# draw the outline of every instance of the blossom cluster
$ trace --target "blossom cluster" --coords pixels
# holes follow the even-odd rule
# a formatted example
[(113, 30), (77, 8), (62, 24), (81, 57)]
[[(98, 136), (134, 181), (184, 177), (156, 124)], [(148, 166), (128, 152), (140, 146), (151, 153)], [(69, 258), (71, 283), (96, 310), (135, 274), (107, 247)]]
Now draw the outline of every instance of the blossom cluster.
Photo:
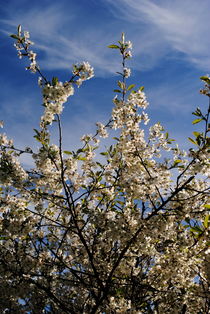
[[(40, 76), (38, 83), (42, 89), (43, 99), (43, 103), (45, 107), (45, 112), (41, 119), (41, 127), (46, 126), (46, 124), (51, 124), (56, 114), (61, 114), (63, 110), (63, 103), (67, 102), (68, 98), (74, 94), (74, 90), (73, 83), (74, 83), (79, 87), (84, 81), (89, 79), (94, 76), (94, 72), (92, 67), (90, 66), (88, 62), (84, 62), (79, 65), (73, 65), (73, 77), (70, 81), (66, 81), (65, 83), (59, 82), (57, 78), (53, 78), (52, 83), (46, 82)], [(73, 78), (79, 76), (75, 81)]]
[(83, 62), (80, 64), (74, 64), (73, 66), (73, 70), (72, 72), (74, 76), (78, 76), (79, 77), (76, 81), (77, 86), (80, 87), (81, 85), (84, 81), (89, 79), (93, 77), (94, 75), (94, 71), (93, 66), (92, 68), (88, 62)]
[(145, 94), (143, 91), (139, 90), (137, 91), (132, 91), (129, 95), (127, 99), (127, 101), (121, 100), (116, 96), (114, 97), (113, 102), (115, 105), (114, 109), (113, 107), (112, 115), (114, 123), (113, 127), (116, 129), (122, 127), (123, 125), (127, 127), (131, 124), (132, 124), (134, 131), (137, 127), (138, 130), (139, 123), (143, 120), (146, 125), (149, 121), (148, 114), (143, 111), (141, 114), (137, 113), (137, 107), (145, 109), (148, 105)]
[(14, 186), (18, 185), (22, 185), (22, 184), (27, 178), (28, 177), (26, 172), (21, 165), (16, 155), (16, 152), (12, 150), (14, 148), (13, 144), (13, 140), (8, 138), (5, 133), (0, 133), (0, 182), (6, 186), (13, 184)]
[(43, 123), (40, 125), (51, 124), (56, 114), (61, 114), (63, 109), (63, 104), (68, 101), (68, 97), (74, 94), (74, 89), (73, 85), (69, 82), (61, 83), (63, 82), (56, 82), (55, 86), (49, 83), (45, 84), (44, 85), (42, 89), (43, 99), (43, 103), (45, 107), (45, 110), (44, 114), (41, 119)]
[(141, 108), (146, 109), (148, 105), (148, 103), (146, 99), (145, 93), (141, 90), (141, 88), (137, 91), (133, 91), (128, 97), (128, 103)]
[(108, 133), (105, 127), (102, 123), (98, 122), (97, 121), (96, 125), (98, 129), (97, 130), (97, 131), (99, 135), (100, 136), (104, 138), (108, 137)]
[(126, 41), (125, 39), (125, 35), (123, 32), (122, 35), (121, 42), (119, 42), (121, 45), (121, 50), (120, 48), (121, 54), (123, 54), (125, 59), (128, 59), (132, 57), (131, 48), (132, 50), (132, 42), (130, 41)]
[(205, 95), (209, 97), (210, 97), (210, 76), (207, 74), (206, 76), (202, 76), (201, 79), (205, 82), (204, 89), (203, 87), (200, 91), (200, 93)]
[(31, 71), (32, 73), (36, 73), (39, 67), (38, 66), (36, 60), (36, 53), (32, 51), (34, 50), (29, 50), (29, 47), (34, 44), (29, 38), (30, 38), (30, 35), (28, 31), (24, 31), (22, 34), (22, 30), (21, 27), (19, 24), (18, 30), (18, 34), (16, 35), (10, 35), (17, 40), (15, 44), (14, 45), (18, 52), (18, 55), (21, 60), (24, 56), (28, 57), (31, 63), (30, 64), (26, 69)]

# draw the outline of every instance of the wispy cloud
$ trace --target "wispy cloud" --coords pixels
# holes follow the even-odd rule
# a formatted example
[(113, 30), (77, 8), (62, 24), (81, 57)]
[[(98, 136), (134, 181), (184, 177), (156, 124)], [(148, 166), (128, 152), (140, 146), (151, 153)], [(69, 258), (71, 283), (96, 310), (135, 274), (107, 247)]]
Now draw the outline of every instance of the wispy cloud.
[[(158, 0), (83, 0), (79, 1), (71, 0), (52, 1), (48, 0), (29, 2), (25, 0), (6, 2), (0, 5), (4, 18), (0, 18), (0, 30), (8, 34), (14, 32), (18, 24), (22, 24), (23, 28), (30, 31), (32, 39), (35, 43), (34, 50), (38, 51), (38, 61), (41, 66), (42, 70), (58, 70), (61, 75), (66, 76), (65, 69), (70, 75), (72, 62), (88, 61), (95, 68), (96, 80), (86, 82), (90, 91), (88, 95), (84, 93), (86, 83), (70, 101), (70, 107), (66, 104), (64, 115), (64, 144), (66, 149), (76, 149), (80, 137), (85, 133), (93, 133), (95, 121), (106, 121), (105, 115), (109, 116), (111, 109), (112, 90), (114, 86), (108, 83), (111, 75), (120, 69), (120, 55), (106, 46), (118, 40), (122, 31), (126, 33), (126, 37), (134, 43), (134, 58), (130, 61), (133, 66), (134, 82), (138, 84), (142, 76), (151, 104), (149, 111), (153, 114), (154, 118), (153, 122), (165, 120), (173, 130), (175, 135), (181, 133), (181, 127), (189, 122), (188, 116), (195, 106), (195, 94), (199, 88), (195, 78), (198, 72), (208, 72), (210, 67), (209, 51), (210, 43), (209, 31), (210, 25), (209, 13), (210, 9), (210, 0)], [(16, 138), (16, 143), (21, 147), (36, 143), (31, 141), (33, 134), (32, 126), (36, 127), (43, 108), (37, 104), (37, 95), (31, 91), (33, 85), (29, 83), (25, 89), (15, 86), (19, 94), (14, 94), (14, 86), (10, 87), (4, 83), (5, 78), (0, 81), (2, 87), (0, 109), (0, 120), (5, 118), (9, 121), (7, 131)], [(14, 59), (14, 54), (8, 54), (6, 61)], [(12, 85), (21, 80), (18, 73), (17, 81), (13, 80)], [(2, 63), (2, 68), (7, 72), (6, 65)], [(163, 68), (167, 75), (163, 75)], [(30, 163), (29, 158), (24, 161)]]
[[(41, 57), (41, 65), (48, 69), (68, 69), (72, 63), (87, 60), (96, 68), (97, 75), (103, 75), (103, 73), (114, 73), (119, 67), (118, 54), (112, 54), (106, 47), (124, 31), (134, 43), (134, 54), (141, 57), (141, 66), (138, 61), (134, 61), (134, 66), (142, 70), (154, 67), (161, 59), (179, 53), (195, 66), (206, 71), (210, 66), (209, 52), (210, 40), (209, 34), (210, 22), (209, 16), (210, 2), (206, 0), (199, 1), (195, 0), (161, 0), (157, 2), (150, 0), (104, 0), (103, 5), (106, 12), (110, 12), (106, 19), (102, 19), (92, 12), (88, 12), (84, 15), (83, 5), (75, 5), (74, 1), (48, 2), (44, 1), (42, 5), (38, 3), (28, 7), (24, 10), (18, 10), (19, 2), (16, 9), (4, 11), (5, 18), (0, 20), (3, 30), (11, 32), (19, 23), (30, 31), (37, 46), (43, 53)], [(101, 2), (90, 1), (97, 9)]]
[[(210, 8), (210, 2), (207, 0), (203, 0), (202, 2), (195, 0), (170, 0), (164, 1), (130, 0), (115, 0), (117, 1), (106, 0), (111, 5), (113, 14), (117, 15), (124, 19), (129, 24), (134, 24), (137, 30), (135, 38), (135, 42), (139, 43), (139, 47), (142, 45), (143, 39), (147, 41), (147, 34), (148, 36), (148, 42), (152, 41), (151, 45), (155, 50), (156, 57), (162, 58), (168, 52), (170, 47), (170, 54), (175, 51), (183, 53), (189, 62), (192, 62), (193, 64), (201, 69), (208, 69), (210, 66), (209, 52), (210, 40), (209, 34), (210, 22), (209, 16)], [(162, 50), (158, 47), (161, 46)]]
[(25, 30), (29, 30), (32, 38), (36, 45), (34, 49), (39, 49), (42, 53), (39, 59), (42, 67), (49, 70), (56, 69), (64, 70), (65, 69), (70, 69), (72, 63), (83, 61), (88, 61), (95, 67), (98, 75), (103, 76), (103, 72), (114, 73), (119, 69), (119, 63), (115, 55), (110, 61), (110, 51), (106, 48), (108, 44), (112, 43), (113, 37), (113, 32), (112, 25), (103, 25), (99, 28), (95, 27), (94, 23), (90, 23), (91, 16), (88, 15), (80, 18), (80, 13), (84, 14), (78, 7), (74, 5), (73, 1), (64, 1), (59, 4), (53, 1), (50, 5), (44, 6), (38, 4), (25, 10), (24, 12), (13, 9), (12, 14), (7, 10), (5, 19), (0, 19), (2, 26), (2, 30), (6, 33), (14, 32), (18, 24), (21, 24)]

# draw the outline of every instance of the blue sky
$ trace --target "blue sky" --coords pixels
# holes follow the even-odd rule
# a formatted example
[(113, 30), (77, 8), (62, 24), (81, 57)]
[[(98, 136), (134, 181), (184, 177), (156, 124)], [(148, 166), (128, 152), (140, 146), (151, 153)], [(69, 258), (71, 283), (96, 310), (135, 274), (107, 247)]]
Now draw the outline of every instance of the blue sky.
[(54, 76), (58, 76), (60, 80), (64, 81), (71, 77), (71, 65), (76, 62), (87, 61), (95, 68), (95, 77), (85, 83), (65, 105), (63, 116), (64, 135), (66, 148), (70, 149), (76, 146), (82, 134), (94, 132), (94, 123), (98, 121), (106, 122), (109, 118), (112, 107), (113, 90), (116, 86), (117, 76), (115, 72), (120, 70), (120, 55), (106, 46), (119, 40), (122, 32), (126, 33), (126, 38), (133, 42), (133, 59), (127, 64), (132, 70), (132, 75), (129, 82), (140, 86), (144, 85), (146, 94), (150, 104), (148, 111), (152, 123), (160, 121), (170, 133), (182, 146), (186, 147), (186, 139), (198, 126), (191, 126), (192, 117), (191, 112), (198, 106), (204, 109), (207, 105), (207, 99), (198, 93), (202, 85), (199, 77), (208, 73), (210, 68), (210, 0), (204, 0), (97, 0), (67, 0), (53, 1), (1, 0), (0, 5), (0, 29), (1, 33), (0, 54), (1, 71), (0, 80), (1, 87), (0, 98), (0, 120), (4, 120), (5, 124), (4, 132), (14, 139), (17, 146), (24, 147), (30, 145), (37, 147), (36, 143), (32, 140), (33, 128), (38, 128), (39, 118), (43, 110), (40, 90), (37, 84), (38, 76), (25, 71), (26, 62), (19, 60), (13, 45), (13, 41), (8, 35), (16, 32), (17, 25), (21, 24), (24, 30), (28, 30), (35, 44), (33, 49), (38, 55), (37, 60), (46, 77), (50, 79)]

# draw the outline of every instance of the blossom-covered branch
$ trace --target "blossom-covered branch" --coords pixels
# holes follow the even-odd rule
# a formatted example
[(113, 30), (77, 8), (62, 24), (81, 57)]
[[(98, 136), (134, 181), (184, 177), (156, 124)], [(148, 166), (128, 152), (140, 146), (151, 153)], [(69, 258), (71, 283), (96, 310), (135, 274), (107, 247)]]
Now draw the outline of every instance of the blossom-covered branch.
[[(160, 123), (149, 126), (148, 135), (145, 135), (145, 127), (149, 122), (147, 111), (148, 102), (142, 86), (138, 87), (127, 81), (131, 79), (131, 69), (126, 65), (131, 57), (132, 42), (126, 40), (124, 33), (118, 43), (108, 46), (120, 53), (122, 65), (113, 100), (114, 107), (107, 123), (97, 122), (95, 135), (85, 134), (81, 139), (81, 146), (76, 152), (71, 149), (63, 151), (62, 117), (64, 105), (74, 93), (74, 89), (93, 76), (93, 68), (86, 62), (73, 65), (71, 77), (63, 83), (56, 76), (48, 80), (36, 62), (36, 53), (29, 49), (31, 44), (29, 32), (22, 32), (20, 25), (16, 34), (12, 34), (19, 57), (29, 58), (30, 64), (27, 69), (39, 75), (38, 83), (41, 88), (44, 108), (39, 127), (35, 131), (34, 139), (40, 144), (36, 152), (30, 148), (18, 148), (4, 133), (0, 134), (0, 277), (1, 281), (0, 302), (0, 312), (29, 313), (173, 313), (208, 313), (210, 309), (209, 294), (210, 275), (209, 222), (209, 118), (210, 106), (207, 110), (198, 108), (193, 114), (197, 117), (192, 124), (204, 123), (203, 132), (194, 131), (193, 138), (188, 139), (195, 146), (187, 151), (180, 150)], [(26, 153), (31, 154), (35, 167), (26, 170), (19, 160), (19, 156)], [(210, 79), (208, 75), (200, 77), (205, 85), (201, 93), (210, 98)], [(109, 129), (117, 134), (104, 152), (101, 147), (104, 138), (109, 137)], [(58, 129), (58, 145), (52, 143), (49, 125)]]

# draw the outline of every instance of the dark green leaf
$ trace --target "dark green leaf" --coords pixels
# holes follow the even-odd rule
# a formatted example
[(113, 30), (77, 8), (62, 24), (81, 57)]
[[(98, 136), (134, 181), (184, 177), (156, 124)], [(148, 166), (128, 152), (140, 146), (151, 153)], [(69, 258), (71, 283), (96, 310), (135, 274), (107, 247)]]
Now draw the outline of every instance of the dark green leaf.
[(1, 237), (0, 235), (0, 240), (6, 240), (10, 238), (7, 236), (2, 235)]
[(52, 85), (55, 86), (58, 82), (58, 78), (57, 77), (53, 77), (52, 80)]
[(36, 133), (38, 136), (40, 133), (37, 129), (33, 129)]
[(76, 154), (78, 154), (85, 151), (85, 150), (80, 148), (80, 149), (77, 150)]
[(20, 37), (14, 34), (13, 34), (9, 36), (11, 37), (18, 40), (19, 38)]
[(197, 111), (191, 113), (194, 115), (197, 116), (201, 117), (200, 116), (202, 115), (201, 112)]
[(200, 228), (202, 227), (195, 226), (193, 227), (191, 227), (190, 231), (194, 233), (199, 233), (199, 234), (203, 232), (204, 231)]
[(208, 84), (210, 85), (210, 78), (207, 76), (201, 76), (200, 79), (204, 81)]
[(189, 225), (190, 222), (190, 218), (187, 217), (185, 220)]

